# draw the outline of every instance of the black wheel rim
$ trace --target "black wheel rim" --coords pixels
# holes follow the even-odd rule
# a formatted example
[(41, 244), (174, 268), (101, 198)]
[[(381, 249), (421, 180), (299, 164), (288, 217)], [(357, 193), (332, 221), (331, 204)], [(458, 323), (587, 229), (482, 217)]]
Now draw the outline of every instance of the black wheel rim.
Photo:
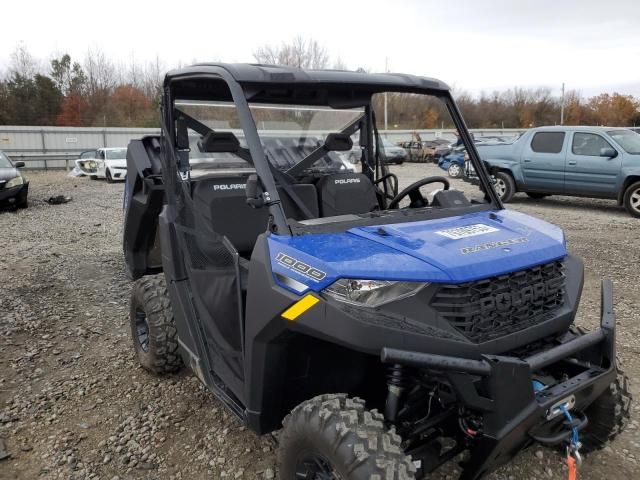
[(145, 312), (141, 310), (136, 310), (136, 319), (135, 323), (136, 337), (140, 346), (144, 352), (148, 352), (149, 346), (149, 328)]
[(298, 457), (298, 460), (296, 466), (296, 479), (313, 480), (343, 480), (343, 477), (336, 471), (328, 460), (320, 454), (308, 452)]

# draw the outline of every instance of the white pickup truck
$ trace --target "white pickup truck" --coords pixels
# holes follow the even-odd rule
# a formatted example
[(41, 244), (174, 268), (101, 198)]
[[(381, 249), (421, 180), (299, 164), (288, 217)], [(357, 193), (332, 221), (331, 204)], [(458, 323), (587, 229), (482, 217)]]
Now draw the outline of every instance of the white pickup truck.
[(117, 180), (125, 180), (127, 170), (126, 159), (127, 148), (97, 148), (99, 149), (83, 152), (75, 162), (79, 170), (85, 175), (89, 176), (92, 179), (105, 178), (109, 184)]

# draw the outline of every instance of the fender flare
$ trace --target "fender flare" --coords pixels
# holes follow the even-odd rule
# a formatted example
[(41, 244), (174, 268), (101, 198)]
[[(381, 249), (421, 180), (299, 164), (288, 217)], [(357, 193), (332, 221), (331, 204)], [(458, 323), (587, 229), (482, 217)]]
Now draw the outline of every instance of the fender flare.
[(485, 165), (490, 174), (494, 174), (495, 172), (502, 171), (510, 174), (514, 179), (516, 186), (519, 192), (524, 186), (524, 180), (519, 164), (515, 162), (507, 160), (499, 159), (488, 159), (484, 161)]
[(624, 196), (627, 189), (631, 184), (640, 181), (640, 172), (635, 173), (627, 175), (624, 179), (621, 187), (618, 193), (617, 201), (618, 205), (622, 205), (624, 200)]

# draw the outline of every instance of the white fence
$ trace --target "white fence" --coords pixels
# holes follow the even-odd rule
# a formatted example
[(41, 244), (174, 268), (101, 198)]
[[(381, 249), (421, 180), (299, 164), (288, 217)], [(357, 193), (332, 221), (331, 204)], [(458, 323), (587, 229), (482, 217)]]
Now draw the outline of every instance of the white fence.
[[(89, 127), (56, 127), (0, 126), (0, 148), (15, 161), (24, 161), (27, 168), (38, 169), (73, 168), (73, 162), (83, 151), (95, 149), (101, 147), (124, 147), (128, 145), (129, 141), (147, 135), (159, 135), (159, 129), (149, 128), (111, 128)], [(471, 132), (477, 137), (490, 135), (509, 136), (517, 136), (524, 129), (478, 129)], [(423, 140), (438, 138), (454, 139), (453, 130), (441, 129), (417, 130)], [(411, 139), (415, 130), (390, 130), (379, 132), (394, 143)]]

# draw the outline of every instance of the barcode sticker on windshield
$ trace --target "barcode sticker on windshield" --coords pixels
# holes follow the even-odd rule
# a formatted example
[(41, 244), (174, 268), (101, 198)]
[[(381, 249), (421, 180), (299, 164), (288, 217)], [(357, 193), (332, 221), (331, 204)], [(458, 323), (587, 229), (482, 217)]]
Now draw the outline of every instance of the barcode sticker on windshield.
[(487, 225), (481, 224), (468, 225), (470, 226), (459, 227), (437, 231), (435, 233), (446, 237), (452, 239), (459, 239), (471, 237), (499, 231), (500, 230)]

